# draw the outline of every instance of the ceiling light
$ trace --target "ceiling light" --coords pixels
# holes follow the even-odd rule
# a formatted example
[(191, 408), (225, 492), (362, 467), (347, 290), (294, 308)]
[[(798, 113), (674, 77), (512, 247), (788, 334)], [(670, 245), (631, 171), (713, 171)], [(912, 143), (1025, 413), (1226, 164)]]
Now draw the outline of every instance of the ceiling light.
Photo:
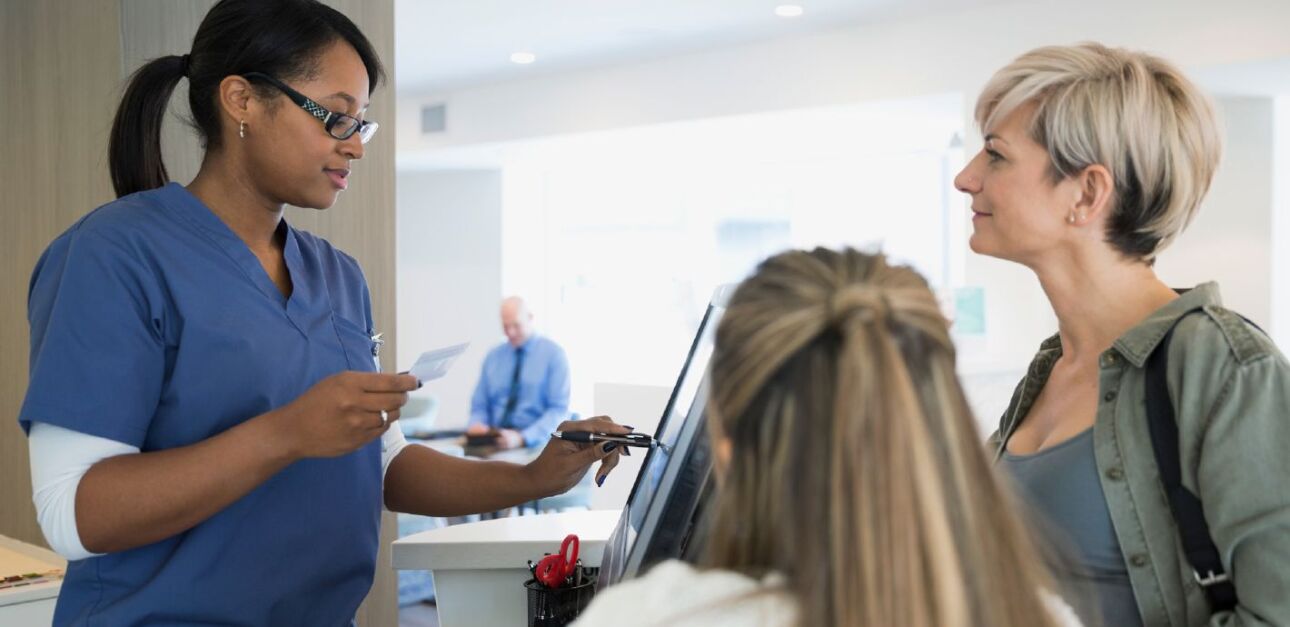
[(535, 62), (536, 58), (535, 54), (528, 52), (515, 52), (510, 55), (510, 59), (513, 63), (520, 64), (530, 64)]
[(775, 14), (781, 17), (789, 18), (801, 16), (804, 11), (803, 7), (799, 5), (788, 4), (784, 5), (780, 5), (775, 8)]

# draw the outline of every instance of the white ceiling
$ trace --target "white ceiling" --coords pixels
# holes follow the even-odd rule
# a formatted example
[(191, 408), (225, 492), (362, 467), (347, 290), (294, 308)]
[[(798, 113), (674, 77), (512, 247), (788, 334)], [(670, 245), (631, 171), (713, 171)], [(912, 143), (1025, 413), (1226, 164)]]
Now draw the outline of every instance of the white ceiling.
[(702, 171), (720, 167), (743, 167), (756, 163), (808, 163), (823, 160), (836, 161), (878, 155), (890, 158), (896, 145), (901, 152), (943, 151), (954, 134), (962, 132), (964, 102), (960, 94), (936, 94), (922, 97), (711, 118), (485, 144), (476, 144), (417, 151), (398, 151), (397, 160), (398, 171), (499, 169), (516, 163), (581, 163), (590, 168), (610, 163), (620, 169), (638, 159), (644, 167), (657, 168), (656, 161), (666, 161), (670, 166)]
[[(874, 22), (940, 11), (999, 3), (1003, 0), (395, 0), (395, 79), (401, 93), (438, 92), (473, 85), (582, 68), (632, 62), (781, 36), (839, 27), (860, 22)], [(806, 9), (803, 16), (789, 19), (775, 16), (776, 5), (797, 3)], [(521, 50), (536, 54), (537, 62), (524, 67), (510, 62), (510, 54)]]

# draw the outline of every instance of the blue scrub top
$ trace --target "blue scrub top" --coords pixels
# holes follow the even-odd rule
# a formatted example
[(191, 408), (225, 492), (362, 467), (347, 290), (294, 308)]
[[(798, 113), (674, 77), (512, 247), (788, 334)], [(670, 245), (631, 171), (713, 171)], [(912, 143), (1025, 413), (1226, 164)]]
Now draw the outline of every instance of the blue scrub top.
[[(54, 240), (34, 269), (29, 295), (31, 335), (30, 382), (19, 419), (24, 429), (39, 421), (137, 446), (144, 452), (191, 445), (292, 401), (325, 377), (346, 370), (374, 371), (372, 318), (367, 286), (357, 262), (322, 239), (283, 223), (286, 261), (293, 283), (292, 297), (284, 299), (249, 248), (185, 187), (172, 183), (162, 188), (130, 195), (98, 208)], [(348, 625), (373, 581), (378, 544), (382, 489), (380, 440), (342, 457), (297, 461), (211, 518), (181, 534), (148, 546), (69, 563), (56, 611), (54, 624), (132, 625), (137, 624)]]

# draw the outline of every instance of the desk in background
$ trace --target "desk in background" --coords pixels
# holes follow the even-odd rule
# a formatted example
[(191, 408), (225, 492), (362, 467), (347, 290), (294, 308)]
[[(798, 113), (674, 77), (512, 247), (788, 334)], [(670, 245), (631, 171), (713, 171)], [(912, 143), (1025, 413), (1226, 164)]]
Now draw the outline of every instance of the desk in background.
[(558, 550), (562, 539), (571, 532), (580, 537), (580, 555), (586, 567), (599, 567), (605, 544), (619, 519), (620, 511), (599, 510), (558, 513), (495, 519), (430, 530), (394, 541), (392, 553), (393, 567), (397, 570), (431, 570), (434, 577), (440, 627), (514, 627), (527, 624), (527, 598), (523, 583), (531, 577), (526, 563)]
[(10, 577), (34, 574), (57, 573), (56, 576), (14, 582), (8, 587), (0, 588), (0, 625), (47, 625), (51, 624), (66, 565), (66, 561), (51, 551), (0, 535), (0, 582)]

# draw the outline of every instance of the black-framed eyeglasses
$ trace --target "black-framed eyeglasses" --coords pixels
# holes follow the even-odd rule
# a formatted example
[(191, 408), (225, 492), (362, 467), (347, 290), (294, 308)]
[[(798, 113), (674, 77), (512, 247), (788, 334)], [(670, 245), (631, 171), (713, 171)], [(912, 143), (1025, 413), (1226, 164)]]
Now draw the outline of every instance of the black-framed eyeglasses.
[(348, 115), (327, 109), (277, 79), (259, 72), (248, 72), (241, 76), (251, 80), (262, 80), (272, 85), (281, 91), (296, 104), (322, 122), (328, 134), (337, 140), (345, 140), (359, 132), (361, 142), (367, 144), (380, 126), (375, 121), (364, 121)]

